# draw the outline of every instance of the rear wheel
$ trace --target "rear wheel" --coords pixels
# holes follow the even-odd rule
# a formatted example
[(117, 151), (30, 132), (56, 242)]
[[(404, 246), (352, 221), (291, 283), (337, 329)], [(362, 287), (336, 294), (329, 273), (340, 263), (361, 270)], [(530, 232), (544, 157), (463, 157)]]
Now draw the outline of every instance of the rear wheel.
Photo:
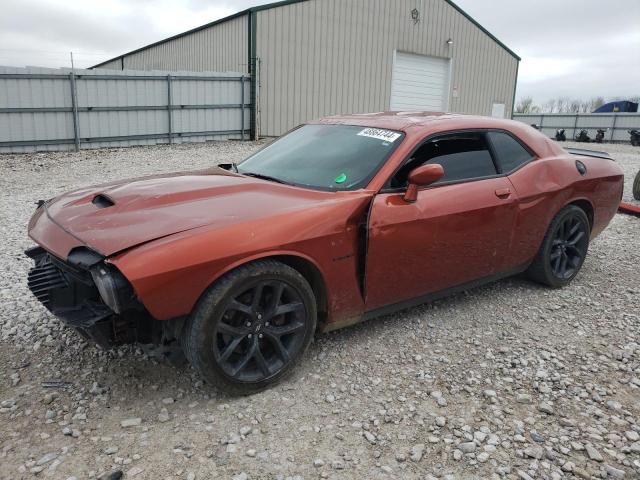
[(639, 171), (636, 176), (634, 181), (633, 188), (633, 195), (634, 199), (639, 200), (640, 200), (640, 171)]
[(181, 341), (188, 360), (207, 381), (232, 394), (250, 394), (261, 390), (276, 382), (290, 372), (311, 342), (316, 325), (316, 305), (313, 293), (308, 283), (301, 274), (292, 268), (279, 262), (269, 260), (256, 262), (234, 270), (213, 285), (200, 301), (188, 319)]
[(572, 281), (580, 270), (586, 257), (589, 243), (590, 231), (590, 225), (586, 214), (582, 209), (574, 205), (569, 205), (559, 212), (554, 218), (551, 223), (536, 257), (527, 272), (531, 279), (555, 288), (563, 287)]

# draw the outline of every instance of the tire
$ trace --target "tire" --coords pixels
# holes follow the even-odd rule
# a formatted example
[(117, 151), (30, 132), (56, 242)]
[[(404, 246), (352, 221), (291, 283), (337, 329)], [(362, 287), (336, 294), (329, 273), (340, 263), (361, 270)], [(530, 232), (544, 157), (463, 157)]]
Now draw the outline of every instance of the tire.
[(309, 284), (299, 272), (289, 266), (273, 260), (263, 260), (242, 266), (230, 272), (213, 284), (201, 298), (188, 319), (181, 335), (182, 347), (189, 362), (207, 382), (232, 395), (247, 395), (261, 391), (281, 380), (291, 371), (310, 345), (316, 328), (317, 316), (315, 296)]
[(560, 288), (569, 284), (581, 269), (587, 254), (590, 235), (590, 226), (588, 218), (584, 210), (574, 205), (568, 205), (559, 212), (553, 219), (546, 233), (541, 246), (527, 272), (528, 277), (535, 281), (553, 288)]
[(633, 184), (633, 188), (632, 190), (634, 199), (639, 200), (640, 202), (640, 171), (639, 171), (636, 176)]

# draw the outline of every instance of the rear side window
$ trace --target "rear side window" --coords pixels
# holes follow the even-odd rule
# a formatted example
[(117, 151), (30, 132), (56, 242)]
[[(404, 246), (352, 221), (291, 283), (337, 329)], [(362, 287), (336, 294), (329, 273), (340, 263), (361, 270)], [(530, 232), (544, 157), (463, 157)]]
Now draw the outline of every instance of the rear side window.
[(455, 182), (493, 176), (497, 173), (483, 133), (472, 132), (448, 135), (429, 140), (416, 151), (411, 158), (397, 173), (390, 183), (391, 188), (406, 187), (409, 172), (419, 166), (426, 164), (441, 164), (444, 171), (444, 177), (436, 183)]
[(504, 173), (509, 173), (515, 170), (532, 159), (533, 155), (527, 150), (516, 140), (508, 134), (500, 132), (487, 132), (503, 174)]

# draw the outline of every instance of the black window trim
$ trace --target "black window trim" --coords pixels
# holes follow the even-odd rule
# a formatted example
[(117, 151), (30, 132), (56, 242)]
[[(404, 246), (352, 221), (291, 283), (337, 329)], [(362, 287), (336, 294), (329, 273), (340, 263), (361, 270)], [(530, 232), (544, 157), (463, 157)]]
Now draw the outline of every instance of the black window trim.
[[(428, 142), (438, 137), (468, 133), (481, 133), (486, 143), (495, 168), (497, 173), (495, 175), (443, 182), (419, 188), (422, 190), (463, 183), (467, 183), (508, 176), (527, 165), (537, 158), (530, 148), (508, 130), (496, 128), (474, 128), (470, 129), (466, 129), (445, 131), (432, 134), (426, 137), (409, 153), (398, 167), (394, 171), (385, 182), (379, 193), (401, 193), (406, 191), (406, 187), (390, 187), (391, 180), (399, 171), (412, 157), (418, 149)], [(489, 132), (494, 132), (505, 133), (510, 136), (520, 144), (526, 151), (532, 155), (530, 159), (509, 172), (503, 173), (499, 159), (495, 152), (494, 147), (488, 135)]]

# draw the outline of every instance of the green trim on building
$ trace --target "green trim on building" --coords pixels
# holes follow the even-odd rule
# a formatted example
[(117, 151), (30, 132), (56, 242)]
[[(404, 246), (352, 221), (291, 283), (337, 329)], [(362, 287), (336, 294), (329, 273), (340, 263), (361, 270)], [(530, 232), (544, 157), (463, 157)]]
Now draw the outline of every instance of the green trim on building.
[(257, 53), (257, 37), (256, 33), (257, 25), (256, 12), (249, 8), (248, 15), (248, 32), (249, 58), (248, 56), (250, 79), (250, 102), (251, 106), (250, 127), (250, 135), (252, 139), (257, 140), (258, 133), (257, 128), (257, 71), (258, 61), (256, 51)]
[(510, 118), (513, 119), (514, 114), (516, 107), (516, 99), (517, 85), (519, 70), (519, 62), (516, 65), (516, 72), (514, 84), (514, 90), (513, 94), (512, 107), (511, 114)]
[(257, 12), (279, 7), (304, 2), (309, 0), (281, 0), (283, 1), (274, 2), (261, 5), (254, 7), (250, 7), (252, 8), (248, 9), (254, 12)]
[(470, 21), (476, 26), (484, 33), (497, 43), (501, 47), (519, 61), (522, 59), (513, 51), (509, 48), (490, 32), (479, 23), (472, 17), (468, 14), (460, 7), (450, 0), (443, 0), (446, 2)]
[(145, 50), (191, 34), (228, 21), (247, 15), (251, 9), (247, 9), (237, 13), (195, 28), (187, 31), (136, 49), (89, 67), (89, 69), (96, 68), (108, 63)]

